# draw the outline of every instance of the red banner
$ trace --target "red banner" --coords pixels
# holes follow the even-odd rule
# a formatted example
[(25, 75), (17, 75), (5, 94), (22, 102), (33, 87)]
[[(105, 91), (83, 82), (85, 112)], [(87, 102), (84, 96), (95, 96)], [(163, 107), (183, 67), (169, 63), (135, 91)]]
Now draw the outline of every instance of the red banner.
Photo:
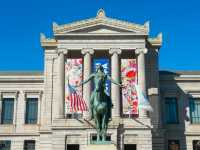
[(126, 114), (133, 114), (138, 115), (138, 98), (136, 90), (134, 85), (137, 83), (137, 64), (135, 59), (121, 59), (121, 76), (122, 84), (125, 85), (125, 88), (122, 89), (122, 93), (123, 109), (123, 113)]

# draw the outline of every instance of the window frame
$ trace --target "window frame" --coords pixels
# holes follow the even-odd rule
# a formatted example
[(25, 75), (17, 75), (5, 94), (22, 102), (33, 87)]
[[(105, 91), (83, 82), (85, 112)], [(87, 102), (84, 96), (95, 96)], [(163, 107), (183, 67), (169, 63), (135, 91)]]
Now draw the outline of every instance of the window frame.
[[(41, 104), (43, 93), (43, 91), (41, 90), (35, 90), (37, 91), (29, 90), (25, 90), (27, 91), (23, 91), (24, 95), (24, 124), (27, 125), (36, 125), (40, 124), (41, 114)], [(30, 98), (36, 98), (38, 102), (37, 105), (37, 119), (36, 123), (26, 123), (26, 115), (27, 107), (26, 109), (27, 99)]]
[[(6, 97), (2, 98), (2, 103), (1, 118), (1, 123), (2, 125), (9, 124), (13, 124), (14, 122), (14, 111), (15, 107), (14, 109), (15, 105), (15, 98), (4, 98)], [(11, 111), (12, 115), (11, 113), (12, 119), (9, 120), (11, 121), (5, 121), (5, 117), (6, 119), (5, 114), (5, 108), (8, 108), (6, 107), (5, 106), (5, 101), (12, 101), (12, 113)]]
[[(13, 90), (3, 90), (1, 91), (0, 92), (0, 125), (12, 125), (16, 124), (16, 120), (17, 114), (16, 115), (17, 109), (17, 103), (18, 99), (19, 91), (15, 90), (17, 91)], [(12, 123), (6, 124), (2, 124), (2, 112), (3, 114), (2, 110), (3, 100), (5, 98), (13, 98), (14, 100), (13, 115), (13, 119)]]
[[(179, 120), (180, 122), (179, 117), (179, 111), (178, 102), (178, 98), (174, 96), (170, 96), (172, 97), (165, 97), (164, 100), (164, 109), (165, 107), (164, 111), (165, 109), (164, 114), (164, 120), (165, 124), (169, 124), (167, 125), (173, 124), (171, 125), (175, 124), (173, 125), (179, 124)], [(168, 106), (169, 107), (171, 106), (169, 105), (174, 105), (175, 104), (176, 114), (176, 121), (171, 121), (169, 120), (168, 122), (167, 118), (168, 120), (167, 116), (169, 115), (170, 117), (170, 114), (167, 114), (167, 104)], [(169, 103), (170, 102), (172, 101), (175, 100), (175, 103), (173, 102), (174, 103)], [(167, 103), (167, 100), (169, 102)]]
[[(28, 145), (27, 144), (30, 144), (30, 143), (33, 144), (34, 143), (34, 149), (33, 150), (35, 150), (36, 149), (36, 141), (35, 140), (24, 140), (24, 147), (23, 150), (29, 150)], [(31, 142), (29, 143), (29, 142)], [(31, 149), (32, 150), (32, 149)]]
[[(11, 140), (0, 140), (0, 149), (1, 149), (1, 144), (3, 144), (7, 142), (9, 143), (9, 145), (7, 149), (3, 149), (3, 150), (7, 150), (8, 149), (8, 150), (11, 150)], [(6, 144), (5, 145), (6, 145)]]
[[(199, 101), (198, 104), (199, 107), (200, 105), (200, 98), (198, 97), (190, 97), (189, 99), (189, 103), (190, 117), (190, 123), (193, 124), (200, 124), (200, 111), (200, 107), (198, 108), (199, 112), (198, 110), (199, 113), (196, 115), (199, 115), (199, 117), (192, 117), (192, 108), (190, 108), (194, 106), (191, 106), (192, 104), (191, 105), (192, 101), (194, 105), (195, 106), (194, 102), (197, 101)], [(192, 118), (198, 118), (199, 121), (198, 122), (194, 122)]]
[[(26, 98), (25, 111), (25, 124), (37, 124), (38, 122), (38, 100), (39, 102), (38, 98), (28, 98), (30, 97)], [(29, 117), (30, 113), (30, 106), (31, 104), (34, 105), (32, 104), (36, 105), (37, 112), (35, 112), (37, 113), (33, 115), (37, 118), (32, 119), (32, 122), (30, 118), (29, 119), (30, 115)]]

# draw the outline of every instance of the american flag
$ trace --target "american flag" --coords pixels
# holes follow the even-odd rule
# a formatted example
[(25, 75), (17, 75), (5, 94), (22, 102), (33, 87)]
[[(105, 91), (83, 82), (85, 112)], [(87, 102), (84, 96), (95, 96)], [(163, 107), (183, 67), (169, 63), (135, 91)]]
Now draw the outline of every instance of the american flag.
[(84, 100), (80, 94), (78, 94), (78, 93), (73, 86), (71, 86), (68, 82), (68, 88), (69, 92), (67, 93), (69, 93), (67, 97), (67, 100), (71, 101), (70, 102), (70, 111), (73, 112), (81, 112), (86, 111), (88, 110), (86, 102)]

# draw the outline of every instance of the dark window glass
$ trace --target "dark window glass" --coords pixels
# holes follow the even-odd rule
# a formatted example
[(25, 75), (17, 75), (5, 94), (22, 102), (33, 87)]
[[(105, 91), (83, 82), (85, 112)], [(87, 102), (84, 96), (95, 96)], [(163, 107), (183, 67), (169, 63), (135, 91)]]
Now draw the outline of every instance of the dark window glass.
[(66, 114), (66, 118), (69, 119), (79, 119), (83, 117), (83, 114), (79, 113), (73, 113), (69, 114)]
[(35, 124), (37, 123), (38, 109), (38, 99), (36, 98), (27, 98), (26, 103), (26, 112), (25, 123), (28, 124)]
[(180, 147), (179, 140), (168, 140), (168, 150), (180, 150)]
[(1, 123), (4, 124), (12, 124), (13, 122), (14, 105), (14, 98), (3, 98), (2, 107), (2, 119)]
[(191, 123), (195, 124), (199, 124), (200, 122), (200, 99), (192, 98), (192, 100), (191, 98), (189, 102), (190, 108), (190, 117)]
[(67, 144), (67, 150), (79, 150), (79, 144)]
[(193, 143), (193, 150), (200, 150), (200, 140), (194, 140)]
[(6, 141), (0, 141), (0, 150), (11, 150), (11, 141), (10, 141), (4, 140)]
[(35, 141), (33, 140), (25, 140), (24, 143), (24, 150), (35, 150)]
[(124, 146), (124, 150), (136, 150), (137, 148), (136, 149), (136, 144), (125, 144)]
[[(95, 134), (93, 135), (91, 135), (91, 140), (92, 142), (96, 142), (97, 140), (97, 135)], [(111, 141), (111, 135), (107, 135), (106, 137), (106, 141)], [(100, 136), (100, 138), (101, 138), (101, 137)]]
[(167, 124), (177, 124), (178, 122), (178, 110), (177, 99), (175, 98), (165, 98), (165, 119)]

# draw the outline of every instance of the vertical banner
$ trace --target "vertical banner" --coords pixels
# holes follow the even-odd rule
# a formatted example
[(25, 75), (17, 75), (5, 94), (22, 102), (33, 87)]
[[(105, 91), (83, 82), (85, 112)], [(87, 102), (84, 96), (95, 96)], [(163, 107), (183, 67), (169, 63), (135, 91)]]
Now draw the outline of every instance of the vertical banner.
[(134, 85), (137, 83), (137, 64), (135, 59), (121, 59), (121, 76), (122, 84), (125, 85), (125, 88), (122, 89), (122, 96), (123, 110), (123, 114), (129, 114), (138, 115), (138, 98), (136, 90)]
[[(83, 79), (83, 62), (82, 58), (77, 58), (79, 59), (67, 59), (65, 63), (65, 113), (72, 113), (72, 107), (70, 105), (70, 92), (68, 84), (69, 82), (69, 85), (73, 86), (80, 85)], [(80, 87), (76, 87), (76, 91), (78, 95), (82, 96), (82, 86), (78, 86)]]
[[(101, 58), (97, 59), (93, 59), (93, 70), (92, 68), (93, 72), (95, 72), (98, 65), (102, 65), (104, 69), (105, 74), (109, 74), (110, 76), (110, 66), (109, 59), (107, 58)], [(110, 94), (110, 81), (107, 80), (106, 83), (106, 92), (109, 96)]]

